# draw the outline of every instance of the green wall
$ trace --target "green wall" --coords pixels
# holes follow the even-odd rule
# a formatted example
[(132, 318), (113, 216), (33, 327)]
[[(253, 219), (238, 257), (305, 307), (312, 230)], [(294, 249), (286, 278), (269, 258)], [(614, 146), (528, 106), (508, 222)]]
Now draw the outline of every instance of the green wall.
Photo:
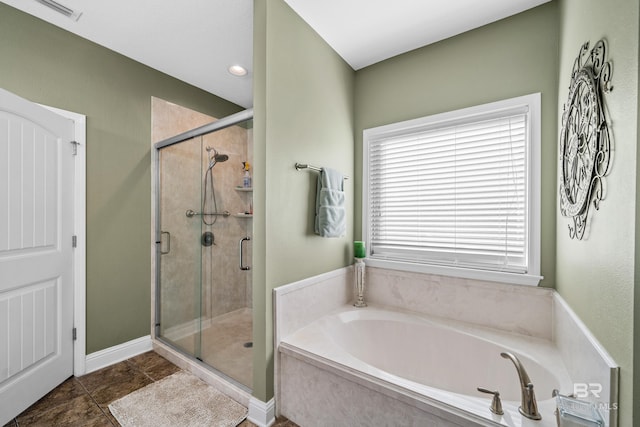
[(238, 106), (159, 72), (8, 6), (0, 2), (0, 83), (1, 87), (32, 101), (87, 115), (87, 354), (150, 334), (151, 177), (150, 172), (151, 114), (151, 96), (156, 96), (216, 117), (222, 117), (242, 109)]
[[(261, 341), (254, 343), (254, 396), (266, 401), (273, 395), (273, 344), (272, 291), (275, 287), (351, 264), (352, 256), (354, 198), (353, 117), (354, 72), (283, 0), (259, 1), (254, 2), (255, 23), (254, 28), (254, 164), (254, 211), (261, 219), (254, 223), (255, 240), (259, 242), (254, 248), (254, 328), (264, 327), (264, 333), (255, 331)], [(321, 238), (313, 233), (317, 173), (309, 171), (296, 171), (293, 165), (298, 162), (334, 168), (351, 177), (345, 184), (348, 217), (347, 234), (344, 238)]]
[[(640, 224), (637, 206), (638, 159), (638, 3), (634, 0), (560, 0), (354, 72), (282, 0), (254, 1), (254, 273), (254, 395), (265, 402), (273, 396), (273, 333), (271, 293), (274, 287), (351, 264), (351, 241), (361, 233), (362, 129), (534, 92), (543, 92), (542, 273), (546, 277), (542, 285), (556, 287), (622, 368), (620, 425), (632, 425), (633, 386), (640, 393), (640, 378), (634, 374), (633, 347), (640, 348), (640, 288), (640, 250), (636, 250), (634, 224)], [(239, 107), (0, 3), (0, 86), (33, 101), (87, 115), (87, 354), (148, 334), (150, 315), (150, 96), (156, 96), (219, 118), (238, 111)], [(568, 239), (565, 219), (557, 213), (556, 163), (560, 113), (567, 93), (569, 72), (581, 43), (606, 37), (614, 63), (613, 92), (606, 96), (612, 118), (615, 149), (607, 196), (593, 220), (587, 241), (578, 242)], [(351, 176), (346, 185), (348, 207), (354, 214), (345, 239), (323, 239), (312, 234), (315, 173), (294, 171), (294, 162), (305, 162), (338, 169)], [(635, 364), (640, 370), (640, 358), (635, 356)]]
[[(538, 92), (542, 93), (542, 141), (541, 272), (545, 279), (541, 282), (542, 286), (553, 287), (555, 274), (555, 202), (557, 190), (555, 181), (557, 125), (558, 16), (556, 3), (552, 2), (525, 12), (440, 42), (407, 53), (360, 70), (356, 75), (355, 109), (356, 127), (356, 176), (362, 177), (362, 130), (372, 127)], [(357, 198), (355, 216), (357, 236), (361, 234), (361, 178), (356, 183)]]
[(267, 299), (269, 295), (267, 291), (266, 274), (266, 215), (262, 214), (266, 211), (266, 169), (267, 147), (266, 142), (267, 112), (266, 108), (267, 98), (267, 2), (262, 0), (254, 0), (253, 57), (253, 73), (254, 121), (253, 136), (254, 158), (253, 173), (253, 206), (254, 210), (252, 252), (253, 286), (252, 291), (253, 309), (253, 395), (266, 403), (273, 395), (273, 386), (268, 377), (268, 371), (273, 372), (273, 363), (270, 359), (271, 350), (273, 340), (267, 341), (267, 331), (272, 330), (273, 324), (267, 320)]
[(592, 45), (604, 37), (608, 43), (608, 55), (613, 61), (612, 85), (614, 90), (604, 96), (611, 120), (613, 139), (613, 153), (610, 173), (606, 180), (606, 197), (592, 217), (588, 234), (583, 241), (570, 240), (567, 231), (568, 220), (557, 214), (557, 290), (568, 303), (620, 366), (620, 426), (632, 426), (632, 408), (634, 400), (633, 381), (634, 309), (634, 284), (636, 264), (635, 241), (637, 236), (634, 227), (637, 215), (636, 180), (638, 173), (637, 153), (638, 131), (638, 58), (639, 5), (637, 0), (615, 0), (604, 2), (597, 0), (561, 0), (560, 5), (560, 51), (558, 117), (566, 100), (572, 66), (582, 44), (588, 40)]

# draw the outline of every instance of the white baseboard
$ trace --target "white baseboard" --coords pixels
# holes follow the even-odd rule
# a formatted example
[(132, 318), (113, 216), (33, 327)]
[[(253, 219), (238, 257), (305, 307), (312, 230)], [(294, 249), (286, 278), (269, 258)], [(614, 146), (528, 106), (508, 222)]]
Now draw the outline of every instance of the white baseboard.
[(251, 422), (259, 427), (268, 427), (275, 423), (275, 402), (273, 398), (266, 403), (254, 397), (251, 397), (249, 403), (247, 419)]
[(130, 358), (145, 352), (152, 350), (152, 343), (150, 335), (148, 335), (102, 350), (90, 354), (86, 356), (85, 370), (85, 374), (92, 372)]

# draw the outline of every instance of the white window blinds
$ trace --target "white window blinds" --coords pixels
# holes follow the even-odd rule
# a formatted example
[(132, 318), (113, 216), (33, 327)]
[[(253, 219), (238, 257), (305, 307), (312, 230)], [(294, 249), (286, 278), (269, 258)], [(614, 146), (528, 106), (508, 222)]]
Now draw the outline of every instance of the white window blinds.
[(527, 162), (529, 137), (528, 108), (520, 106), (519, 108), (489, 113), (421, 126), (369, 135), (366, 139), (367, 181), (368, 236), (371, 258), (403, 261), (517, 273), (528, 273), (528, 179)]

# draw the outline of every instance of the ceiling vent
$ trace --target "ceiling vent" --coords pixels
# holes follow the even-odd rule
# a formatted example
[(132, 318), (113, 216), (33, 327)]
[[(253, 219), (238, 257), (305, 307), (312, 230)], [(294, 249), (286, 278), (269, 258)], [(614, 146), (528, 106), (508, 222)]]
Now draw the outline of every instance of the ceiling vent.
[(35, 0), (42, 4), (67, 17), (75, 21), (79, 19), (83, 12), (77, 12), (72, 9), (53, 0)]

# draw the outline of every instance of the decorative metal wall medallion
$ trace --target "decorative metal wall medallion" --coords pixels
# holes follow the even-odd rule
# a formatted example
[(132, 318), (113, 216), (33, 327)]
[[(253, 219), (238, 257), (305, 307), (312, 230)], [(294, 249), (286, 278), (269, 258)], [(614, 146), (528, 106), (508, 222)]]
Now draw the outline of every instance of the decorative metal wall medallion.
[(572, 219), (573, 224), (569, 224), (569, 234), (571, 238), (583, 239), (591, 204), (597, 210), (605, 194), (605, 183), (604, 178), (609, 169), (610, 151), (610, 134), (605, 114), (603, 95), (613, 90), (610, 81), (612, 69), (611, 61), (606, 61), (606, 46), (604, 41), (600, 39), (589, 53), (589, 42), (583, 44), (573, 66), (568, 98), (564, 107), (559, 145), (560, 151), (560, 210), (562, 215)]

